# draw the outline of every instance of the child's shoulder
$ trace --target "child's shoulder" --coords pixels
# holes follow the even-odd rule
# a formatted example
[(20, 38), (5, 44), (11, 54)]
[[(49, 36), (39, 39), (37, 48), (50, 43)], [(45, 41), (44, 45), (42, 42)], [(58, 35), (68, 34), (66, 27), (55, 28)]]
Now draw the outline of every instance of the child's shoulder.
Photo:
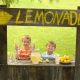
[(54, 53), (56, 56), (60, 56), (60, 54), (58, 53)]
[(55, 55), (55, 59), (56, 58), (60, 57), (60, 54), (56, 53), (53, 55)]
[(47, 52), (43, 52), (42, 55), (47, 55)]

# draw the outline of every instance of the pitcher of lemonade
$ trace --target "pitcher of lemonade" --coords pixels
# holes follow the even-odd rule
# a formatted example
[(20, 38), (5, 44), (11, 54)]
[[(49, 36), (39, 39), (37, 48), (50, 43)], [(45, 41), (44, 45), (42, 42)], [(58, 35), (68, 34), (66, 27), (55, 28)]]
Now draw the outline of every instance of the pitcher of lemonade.
[(35, 50), (35, 51), (31, 53), (31, 60), (33, 64), (39, 64), (40, 58), (41, 60), (41, 55), (39, 50)]

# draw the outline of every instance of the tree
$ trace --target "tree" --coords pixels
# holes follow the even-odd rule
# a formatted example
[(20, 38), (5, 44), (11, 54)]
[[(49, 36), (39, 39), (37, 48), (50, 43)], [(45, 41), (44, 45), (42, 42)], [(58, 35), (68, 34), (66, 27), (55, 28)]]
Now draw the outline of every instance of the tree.
[[(2, 2), (6, 5), (8, 6), (6, 7), (10, 7), (10, 5), (17, 1), (18, 2), (20, 1), (18, 0), (2, 0)], [(43, 1), (41, 0), (37, 0), (41, 3)], [(35, 0), (30, 0), (31, 2)], [(49, 0), (51, 2), (54, 0)], [(60, 0), (55, 0), (58, 2)], [(26, 0), (26, 1), (27, 1), (28, 0)]]
[(8, 6), (6, 7), (10, 7), (10, 5), (14, 3), (16, 1), (20, 1), (18, 0), (2, 0), (2, 2), (6, 5)]

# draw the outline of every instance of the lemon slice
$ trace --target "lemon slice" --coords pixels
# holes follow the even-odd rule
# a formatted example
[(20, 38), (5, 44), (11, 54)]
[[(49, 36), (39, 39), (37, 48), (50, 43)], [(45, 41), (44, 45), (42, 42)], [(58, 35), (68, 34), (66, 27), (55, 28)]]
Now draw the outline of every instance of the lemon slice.
[(0, 25), (7, 24), (10, 20), (12, 17), (12, 15), (4, 11), (0, 10)]

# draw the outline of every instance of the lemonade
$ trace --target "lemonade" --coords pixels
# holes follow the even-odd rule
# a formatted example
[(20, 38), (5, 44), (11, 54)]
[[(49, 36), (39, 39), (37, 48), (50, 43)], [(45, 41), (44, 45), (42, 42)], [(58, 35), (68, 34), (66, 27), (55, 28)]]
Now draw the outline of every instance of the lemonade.
[(33, 52), (31, 55), (31, 60), (33, 64), (39, 64), (39, 63), (41, 59), (41, 55), (38, 53)]

